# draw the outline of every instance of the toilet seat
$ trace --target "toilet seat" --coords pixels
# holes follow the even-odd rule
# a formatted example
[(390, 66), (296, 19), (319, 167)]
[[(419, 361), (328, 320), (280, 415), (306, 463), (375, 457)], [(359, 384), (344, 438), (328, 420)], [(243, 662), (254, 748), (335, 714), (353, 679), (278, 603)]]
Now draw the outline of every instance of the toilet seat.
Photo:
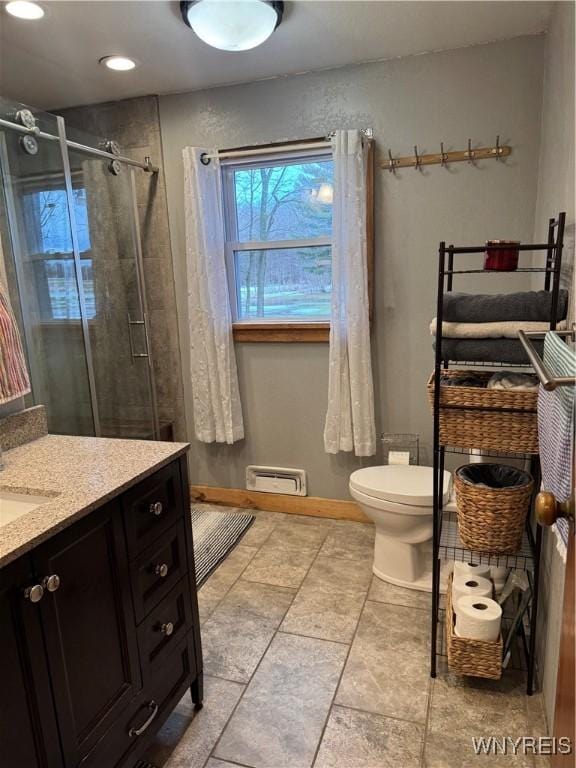
[(350, 492), (353, 498), (359, 503), (364, 504), (372, 509), (405, 516), (432, 516), (432, 507), (422, 507), (399, 503), (379, 498), (365, 493), (350, 485)]
[[(386, 465), (362, 468), (352, 473), (349, 483), (351, 490), (368, 497), (376, 508), (380, 507), (379, 501), (398, 508), (396, 511), (408, 514), (429, 514), (433, 503), (433, 468), (411, 465)], [(450, 472), (444, 471), (443, 504), (447, 503), (450, 497), (452, 480)]]

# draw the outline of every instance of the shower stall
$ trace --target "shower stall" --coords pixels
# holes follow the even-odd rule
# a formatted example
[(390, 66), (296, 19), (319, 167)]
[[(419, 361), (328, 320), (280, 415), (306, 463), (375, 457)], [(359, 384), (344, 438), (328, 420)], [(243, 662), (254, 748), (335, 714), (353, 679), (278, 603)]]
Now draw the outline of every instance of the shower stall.
[(21, 331), (33, 390), (24, 405), (42, 404), (46, 407), (50, 433), (153, 439), (160, 437), (143, 277), (143, 265), (136, 197), (136, 174), (156, 172), (150, 161), (141, 163), (122, 157), (115, 142), (67, 127), (62, 117), (0, 98), (0, 271)]

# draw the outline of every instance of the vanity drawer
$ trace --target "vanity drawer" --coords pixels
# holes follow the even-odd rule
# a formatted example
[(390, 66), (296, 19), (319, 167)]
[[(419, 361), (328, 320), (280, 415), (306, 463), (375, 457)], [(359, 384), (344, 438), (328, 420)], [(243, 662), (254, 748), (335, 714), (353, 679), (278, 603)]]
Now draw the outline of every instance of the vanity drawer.
[(126, 492), (122, 498), (123, 512), (130, 558), (134, 558), (155, 540), (180, 517), (189, 505), (183, 497), (179, 463), (176, 461), (165, 467)]
[(187, 572), (186, 539), (184, 521), (182, 520), (170, 528), (164, 535), (145, 550), (141, 554), (131, 565), (131, 577), (134, 606), (137, 624), (141, 622), (145, 617), (171, 590)]
[(192, 614), (188, 579), (186, 575), (144, 620), (138, 628), (138, 640), (144, 680), (148, 680), (154, 669), (161, 665), (166, 657), (179, 643), (186, 635), (192, 624)]
[(166, 659), (164, 664), (159, 668), (153, 679), (131, 704), (80, 765), (80, 768), (110, 768), (121, 765), (132, 765), (135, 757), (140, 755), (153, 736), (175, 707), (196, 675), (193, 645), (185, 638)]

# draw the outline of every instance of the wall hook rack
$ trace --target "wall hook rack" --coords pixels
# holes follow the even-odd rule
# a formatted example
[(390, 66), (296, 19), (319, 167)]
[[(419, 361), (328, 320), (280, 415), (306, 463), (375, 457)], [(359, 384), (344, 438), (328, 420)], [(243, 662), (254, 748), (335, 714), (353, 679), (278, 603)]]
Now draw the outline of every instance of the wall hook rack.
[(473, 149), (469, 138), (467, 149), (448, 152), (444, 151), (444, 142), (440, 143), (440, 153), (420, 154), (414, 145), (414, 154), (409, 156), (393, 157), (390, 149), (388, 149), (388, 159), (380, 161), (380, 167), (396, 175), (397, 169), (411, 167), (421, 171), (423, 166), (438, 164), (445, 168), (449, 163), (460, 162), (468, 162), (475, 167), (478, 160), (495, 159), (500, 161), (511, 154), (511, 146), (500, 144), (500, 136), (498, 135), (494, 146), (486, 146)]

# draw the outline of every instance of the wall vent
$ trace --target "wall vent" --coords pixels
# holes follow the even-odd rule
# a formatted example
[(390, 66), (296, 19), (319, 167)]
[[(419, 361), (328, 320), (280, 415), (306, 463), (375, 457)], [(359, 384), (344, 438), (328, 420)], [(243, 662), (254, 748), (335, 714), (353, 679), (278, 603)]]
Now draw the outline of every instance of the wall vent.
[(305, 470), (299, 469), (249, 465), (246, 470), (246, 489), (255, 491), (303, 496), (307, 496), (306, 483), (306, 474)]

